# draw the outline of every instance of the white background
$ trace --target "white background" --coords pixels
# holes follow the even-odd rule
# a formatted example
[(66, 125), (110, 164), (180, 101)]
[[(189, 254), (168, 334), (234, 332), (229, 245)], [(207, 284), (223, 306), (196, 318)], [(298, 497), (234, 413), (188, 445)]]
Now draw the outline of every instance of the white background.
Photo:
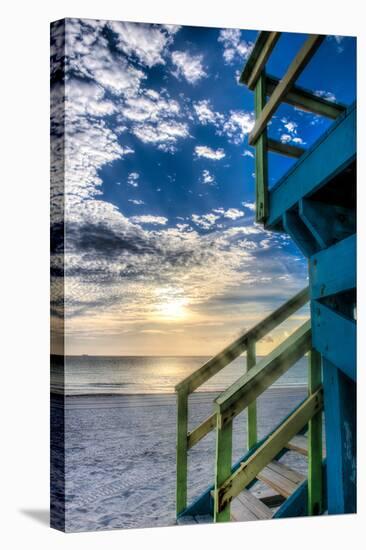
[(365, 206), (365, 103), (366, 34), (361, 1), (338, 2), (325, 0), (286, 1), (282, 0), (225, 1), (215, 4), (210, 0), (176, 2), (159, 0), (100, 0), (70, 0), (19, 2), (2, 2), (0, 39), (1, 43), (0, 128), (1, 145), (0, 216), (0, 255), (1, 427), (0, 537), (3, 549), (23, 547), (81, 549), (107, 548), (183, 548), (192, 547), (228, 548), (230, 544), (241, 548), (289, 548), (293, 549), (329, 547), (336, 549), (352, 545), (359, 547), (365, 520), (365, 442), (363, 422), (366, 418), (364, 396), (366, 362), (359, 360), (359, 410), (358, 466), (359, 510), (358, 516), (287, 520), (240, 524), (118, 531), (66, 535), (48, 528), (49, 474), (49, 317), (49, 262), (48, 257), (49, 237), (49, 22), (64, 17), (80, 17), (270, 30), (358, 35), (359, 103), (358, 107), (359, 129), (358, 161), (359, 169), (359, 358), (365, 357), (364, 286), (365, 277), (364, 244), (365, 216), (362, 211)]

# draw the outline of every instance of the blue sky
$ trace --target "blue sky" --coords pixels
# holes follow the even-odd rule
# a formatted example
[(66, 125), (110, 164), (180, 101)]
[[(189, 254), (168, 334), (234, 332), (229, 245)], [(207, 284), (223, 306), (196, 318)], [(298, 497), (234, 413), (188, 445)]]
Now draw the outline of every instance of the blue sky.
[[(215, 352), (277, 305), (306, 284), (306, 262), (286, 235), (272, 234), (254, 223), (254, 151), (248, 144), (248, 135), (253, 125), (253, 93), (236, 82), (258, 32), (254, 31), (109, 22), (71, 19), (66, 23), (66, 131), (65, 212), (66, 226), (65, 285), (67, 353), (126, 354), (182, 354), (205, 355)], [(355, 38), (328, 36), (297, 83), (322, 96), (348, 104), (355, 100)], [(270, 135), (280, 140), (307, 148), (332, 124), (326, 119), (282, 105), (271, 122)], [(283, 33), (267, 67), (269, 73), (281, 78), (307, 35)], [(64, 38), (56, 25), (53, 38), (54, 97), (60, 97), (62, 89), (55, 75), (62, 58), (58, 52)], [(270, 184), (274, 183), (294, 161), (270, 154)], [(261, 344), (260, 351), (264, 352), (294, 327), (287, 325)], [(55, 191), (53, 219), (61, 215)], [(53, 263), (60, 262), (60, 254), (54, 253)]]

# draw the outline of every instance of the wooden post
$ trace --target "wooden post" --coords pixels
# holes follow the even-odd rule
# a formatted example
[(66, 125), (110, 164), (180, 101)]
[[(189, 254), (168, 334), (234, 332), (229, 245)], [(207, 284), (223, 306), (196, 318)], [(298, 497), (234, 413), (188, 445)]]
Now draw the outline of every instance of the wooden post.
[(356, 383), (347, 376), (333, 364), (323, 357), (323, 377), (325, 424), (326, 431), (327, 481), (328, 514), (356, 513), (356, 387)]
[[(257, 410), (256, 399), (248, 406), (247, 413), (247, 446), (248, 450), (257, 443)], [(249, 340), (247, 348), (247, 372), (256, 364), (256, 344), (255, 340)]]
[(188, 393), (184, 390), (180, 390), (177, 395), (177, 441), (176, 452), (177, 456), (176, 461), (176, 514), (177, 516), (185, 510), (187, 505), (187, 469), (188, 459), (187, 455), (188, 447), (187, 437), (188, 427)]
[[(255, 163), (256, 185), (256, 222), (265, 222), (268, 216), (268, 161), (267, 138), (267, 129), (265, 128), (256, 142), (255, 147)], [(258, 119), (266, 103), (266, 78), (265, 71), (262, 71), (255, 88), (255, 113), (256, 119)]]
[(220, 513), (218, 509), (218, 490), (224, 481), (231, 476), (232, 460), (232, 422), (228, 422), (222, 428), (221, 417), (218, 413), (217, 418), (216, 456), (215, 480), (214, 515), (214, 522), (221, 522), (230, 521), (230, 505), (229, 503)]
[[(322, 411), (318, 411), (308, 423), (308, 516), (319, 515), (322, 513)], [(308, 361), (308, 388), (309, 396), (316, 392), (321, 385), (322, 380), (321, 371), (321, 356), (314, 348), (309, 352)]]

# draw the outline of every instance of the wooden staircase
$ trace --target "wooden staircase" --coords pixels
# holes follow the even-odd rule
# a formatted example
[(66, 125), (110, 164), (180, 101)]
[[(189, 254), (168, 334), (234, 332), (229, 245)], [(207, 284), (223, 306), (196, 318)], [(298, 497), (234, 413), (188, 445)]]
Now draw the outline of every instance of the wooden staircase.
[[(256, 153), (256, 220), (270, 230), (284, 232), (290, 235), (309, 262), (309, 288), (303, 290), (214, 357), (177, 386), (177, 522), (242, 521), (307, 515), (351, 513), (356, 511), (356, 133), (356, 105), (347, 106), (325, 100), (294, 83), (326, 37), (311, 34), (281, 80), (266, 74), (265, 65), (280, 36), (277, 32), (261, 32), (241, 76), (241, 82), (255, 92), (256, 121), (249, 140)], [(309, 356), (308, 396), (269, 435), (257, 441), (256, 399), (305, 354)], [(309, 150), (280, 143), (268, 137), (267, 125), (281, 102), (333, 119), (334, 123)], [(188, 395), (243, 353), (247, 355), (247, 372), (215, 399), (212, 414), (192, 431), (188, 433)], [(215, 483), (191, 504), (187, 504), (188, 451), (212, 430), (216, 431), (216, 456)], [(256, 343), (310, 300), (310, 319), (266, 357), (256, 363)], [(232, 441), (233, 421), (245, 408), (247, 412), (248, 451), (236, 464), (232, 465)], [(270, 190), (268, 183), (268, 151), (296, 158), (297, 162)], [(307, 477), (285, 464), (288, 452), (300, 454), (308, 460)], [(322, 412), (324, 408), (326, 450), (322, 441)]]
[[(261, 519), (273, 517), (279, 513), (280, 506), (308, 483), (307, 478), (284, 463), (281, 459), (290, 451), (308, 457), (311, 486), (317, 487), (317, 491), (308, 493), (312, 504), (315, 499), (320, 510), (321, 504), (322, 470), (322, 420), (321, 413), (323, 405), (320, 364), (317, 352), (311, 348), (311, 326), (310, 319), (265, 357), (256, 363), (255, 352), (255, 343), (307, 303), (309, 299), (309, 290), (305, 288), (176, 386), (178, 401), (177, 448), (177, 523)], [(309, 354), (309, 380), (308, 397), (302, 402), (270, 433), (262, 441), (257, 441), (256, 408), (256, 399), (305, 354)], [(188, 433), (188, 395), (243, 353), (247, 352), (247, 372), (214, 400), (214, 412), (193, 430)], [(216, 464), (215, 485), (207, 490), (196, 502), (187, 507), (187, 458), (189, 450), (212, 430), (216, 430)], [(232, 466), (232, 441), (233, 421), (244, 409), (248, 409), (247, 421), (248, 451), (236, 465)], [(317, 435), (310, 440), (303, 434), (309, 430)]]

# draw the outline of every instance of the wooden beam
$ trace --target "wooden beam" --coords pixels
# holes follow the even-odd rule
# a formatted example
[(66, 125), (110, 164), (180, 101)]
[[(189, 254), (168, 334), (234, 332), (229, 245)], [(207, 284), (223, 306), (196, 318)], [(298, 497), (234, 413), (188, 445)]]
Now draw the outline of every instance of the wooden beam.
[[(247, 415), (247, 448), (249, 449), (253, 447), (257, 442), (257, 408), (256, 399), (248, 406)], [(255, 341), (251, 341), (248, 343), (247, 354), (247, 373), (255, 366), (256, 362), (256, 345)]]
[(253, 90), (264, 68), (266, 63), (272, 52), (272, 51), (280, 37), (281, 33), (279, 32), (269, 32), (266, 41), (263, 46), (256, 60), (250, 75), (248, 81), (247, 85), (249, 89)]
[(319, 251), (319, 245), (314, 237), (302, 220), (297, 212), (288, 210), (284, 213), (282, 222), (285, 230), (291, 237), (295, 243), (304, 255), (304, 256), (309, 257)]
[(215, 409), (223, 423), (229, 422), (270, 386), (310, 349), (311, 343), (311, 323), (309, 319), (288, 338), (277, 347), (267, 356), (260, 361), (226, 390), (217, 397), (214, 402)]
[(310, 265), (310, 275), (312, 299), (318, 299), (356, 288), (356, 236), (355, 234), (347, 238), (324, 250), (319, 252), (311, 258)]
[(191, 393), (210, 378), (216, 374), (240, 355), (247, 349), (248, 342), (252, 340), (259, 340), (262, 338), (296, 311), (306, 304), (309, 299), (309, 288), (307, 287), (298, 293), (261, 321), (207, 362), (200, 368), (178, 384), (176, 385), (175, 390), (179, 392), (184, 389), (187, 393)]
[[(298, 86), (293, 86), (284, 97), (282, 101), (302, 110), (323, 116), (331, 119), (335, 119), (346, 110), (346, 105), (330, 101), (316, 95), (310, 91)], [(273, 93), (280, 81), (280, 80), (267, 74), (266, 87), (268, 97)]]
[[(322, 415), (322, 411), (320, 411), (312, 417), (309, 422), (308, 433), (308, 516), (319, 515), (323, 513), (322, 498)], [(314, 348), (309, 352), (308, 363), (308, 384), (309, 396), (316, 392), (321, 386), (322, 381), (321, 368), (321, 356)]]
[[(265, 127), (255, 146), (255, 183), (256, 205), (256, 223), (265, 223), (268, 216), (268, 156), (267, 130)], [(260, 117), (266, 103), (266, 82), (265, 73), (264, 70), (257, 81), (255, 92), (255, 113), (256, 119)]]
[(321, 44), (325, 37), (321, 35), (310, 35), (297, 55), (290, 65), (287, 72), (274, 91), (269, 100), (266, 104), (260, 116), (257, 120), (253, 129), (249, 137), (249, 144), (254, 145), (267, 125), (270, 119), (284, 98), (311, 58), (315, 53)]
[(250, 482), (254, 480), (261, 470), (281, 451), (288, 441), (302, 429), (308, 422), (312, 416), (322, 409), (323, 400), (322, 395), (322, 390), (319, 390), (307, 398), (271, 435), (242, 465), (217, 488), (217, 503), (218, 511), (224, 510), (227, 506)]
[(260, 31), (257, 36), (255, 43), (249, 56), (247, 60), (240, 76), (239, 83), (247, 85), (248, 81), (252, 73), (254, 67), (261, 52), (267, 41), (271, 31)]
[(347, 318), (333, 309), (319, 302), (314, 300), (311, 305), (312, 330), (313, 338), (313, 345), (322, 355), (326, 359), (331, 362), (347, 376), (354, 381), (356, 380), (356, 372), (357, 348), (356, 344), (357, 338), (357, 326), (355, 320)]
[(177, 516), (184, 511), (187, 505), (187, 454), (188, 409), (188, 394), (184, 391), (179, 391), (177, 397), (177, 434), (176, 457), (176, 514)]
[(215, 479), (214, 502), (214, 521), (219, 522), (230, 521), (230, 502), (223, 508), (219, 508), (217, 499), (218, 489), (231, 474), (232, 464), (231, 465), (232, 457), (232, 421), (223, 426), (219, 418), (217, 418), (216, 458)]
[(287, 143), (283, 143), (279, 141), (272, 139), (268, 138), (267, 141), (268, 150), (274, 152), (293, 158), (300, 158), (305, 151), (305, 149), (300, 147), (295, 146)]
[(188, 440), (187, 444), (189, 450), (191, 448), (195, 445), (204, 437), (211, 431), (215, 428), (216, 424), (216, 414), (213, 414), (208, 417), (198, 426), (188, 434)]
[(321, 248), (325, 249), (336, 242), (352, 235), (356, 230), (356, 213), (352, 209), (303, 198), (299, 203), (299, 214), (302, 220), (311, 232)]

